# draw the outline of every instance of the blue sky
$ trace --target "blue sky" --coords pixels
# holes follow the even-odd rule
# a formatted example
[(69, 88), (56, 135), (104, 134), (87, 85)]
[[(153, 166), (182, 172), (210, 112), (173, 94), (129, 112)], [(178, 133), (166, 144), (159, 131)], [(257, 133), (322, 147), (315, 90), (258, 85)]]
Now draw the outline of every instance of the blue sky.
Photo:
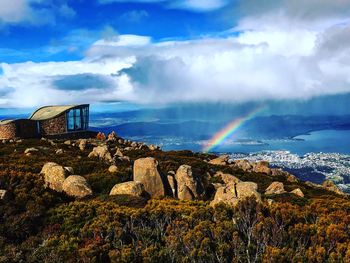
[(219, 102), (236, 104), (254, 102), (294, 100), (305, 101), (322, 96), (332, 96), (350, 93), (350, 1), (338, 0), (310, 0), (306, 1), (286, 0), (135, 0), (0, 0), (0, 108), (30, 108), (48, 104), (128, 102), (139, 105), (164, 105), (176, 103)]
[[(224, 2), (213, 10), (200, 8), (190, 8), (182, 5), (171, 7), (166, 1), (157, 3), (149, 3), (141, 1), (127, 2), (97, 1), (91, 0), (89, 1), (53, 1), (49, 5), (47, 0), (40, 4), (31, 3), (32, 9), (49, 8), (51, 17), (47, 23), (37, 25), (36, 22), (21, 21), (14, 23), (3, 24), (3, 28), (0, 31), (0, 61), (9, 63), (31, 61), (37, 62), (46, 61), (56, 61), (77, 60), (82, 58), (85, 50), (96, 41), (111, 34), (123, 34), (144, 35), (151, 36), (154, 41), (165, 39), (185, 39), (202, 37), (203, 35), (216, 34), (232, 27), (233, 23), (227, 21), (219, 15), (223, 13), (223, 8), (228, 5)], [(58, 12), (63, 6), (67, 7), (68, 15)]]

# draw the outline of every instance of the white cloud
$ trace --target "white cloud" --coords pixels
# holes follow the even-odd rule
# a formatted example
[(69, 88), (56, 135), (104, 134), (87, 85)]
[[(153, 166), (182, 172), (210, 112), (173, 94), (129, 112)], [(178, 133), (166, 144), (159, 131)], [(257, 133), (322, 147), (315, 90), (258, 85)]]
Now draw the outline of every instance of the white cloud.
[(219, 9), (223, 7), (229, 3), (229, 0), (130, 0), (98, 0), (99, 3), (104, 4), (114, 3), (118, 2), (121, 3), (125, 2), (142, 3), (157, 3), (162, 4), (166, 7), (168, 8), (181, 9), (189, 10), (201, 12), (205, 12)]
[(75, 11), (64, 2), (66, 1), (60, 1), (58, 5), (49, 0), (12, 0), (10, 1), (0, 1), (0, 23), (5, 24), (11, 24), (28, 23), (33, 25), (54, 24), (57, 14), (68, 18), (75, 16)]
[[(146, 36), (122, 35), (96, 41), (86, 53), (86, 57), (82, 61), (68, 62), (27, 63), (11, 64), (2, 63), (3, 74), (0, 78), (0, 89), (5, 95), (0, 102), (5, 106), (29, 106), (47, 104), (127, 100), (142, 103), (163, 103), (209, 101), (239, 102), (277, 99), (304, 99), (322, 95), (350, 92), (350, 58), (350, 49), (348, 44), (350, 40), (344, 33), (350, 31), (350, 26), (340, 25), (321, 32), (304, 30), (280, 31), (249, 31), (225, 39), (215, 38), (181, 41), (173, 41), (154, 43)], [(83, 81), (77, 86), (71, 86), (77, 81)]]

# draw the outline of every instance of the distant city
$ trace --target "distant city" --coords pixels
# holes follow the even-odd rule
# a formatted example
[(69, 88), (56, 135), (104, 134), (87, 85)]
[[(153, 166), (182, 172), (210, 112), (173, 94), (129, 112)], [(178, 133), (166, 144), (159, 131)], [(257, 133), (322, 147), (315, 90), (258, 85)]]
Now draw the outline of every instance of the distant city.
[(269, 161), (272, 166), (280, 167), (293, 173), (303, 180), (308, 180), (316, 183), (320, 183), (326, 179), (329, 179), (336, 183), (339, 188), (345, 192), (350, 192), (350, 155), (335, 153), (308, 153), (302, 156), (299, 156), (288, 151), (262, 151), (264, 152), (251, 153), (247, 154), (241, 153), (235, 153), (231, 155), (232, 159), (246, 159), (250, 161), (255, 161), (264, 160)]

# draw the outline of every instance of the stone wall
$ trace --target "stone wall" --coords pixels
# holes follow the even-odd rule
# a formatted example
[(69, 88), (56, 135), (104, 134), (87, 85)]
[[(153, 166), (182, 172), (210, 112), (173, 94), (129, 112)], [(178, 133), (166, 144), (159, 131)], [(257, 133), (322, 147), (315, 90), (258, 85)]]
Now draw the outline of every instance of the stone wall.
[(14, 122), (12, 122), (7, 124), (1, 125), (0, 126), (0, 139), (12, 139), (16, 137), (16, 126)]
[(40, 127), (41, 135), (43, 136), (48, 135), (52, 135), (57, 134), (66, 133), (66, 125), (67, 127), (66, 114), (64, 113), (52, 119), (41, 121), (40, 122)]

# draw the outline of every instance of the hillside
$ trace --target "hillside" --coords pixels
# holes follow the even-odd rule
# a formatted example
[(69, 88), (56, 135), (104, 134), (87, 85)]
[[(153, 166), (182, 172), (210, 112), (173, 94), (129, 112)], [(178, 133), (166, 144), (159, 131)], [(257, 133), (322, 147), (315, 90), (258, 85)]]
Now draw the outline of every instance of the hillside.
[(218, 157), (213, 155), (188, 151), (163, 151), (156, 146), (127, 141), (111, 133), (107, 139), (101, 133), (96, 139), (69, 141), (40, 139), (4, 141), (0, 144), (0, 189), (5, 190), (0, 201), (0, 262), (350, 262), (350, 199), (329, 182), (319, 185), (301, 181), (289, 173), (276, 169), (271, 169), (266, 162), (252, 163), (241, 161), (231, 161), (225, 156)]

